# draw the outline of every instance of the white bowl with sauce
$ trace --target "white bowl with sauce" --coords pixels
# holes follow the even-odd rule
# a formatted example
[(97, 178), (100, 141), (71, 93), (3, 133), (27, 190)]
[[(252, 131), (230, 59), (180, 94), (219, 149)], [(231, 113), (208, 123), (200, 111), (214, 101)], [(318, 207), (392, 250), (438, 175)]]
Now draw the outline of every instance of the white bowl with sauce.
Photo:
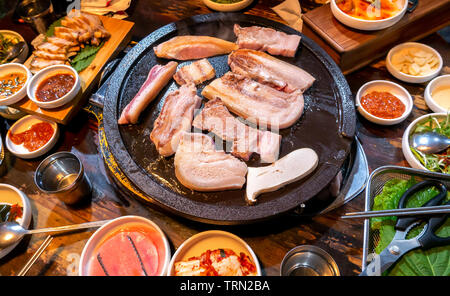
[(27, 67), (21, 64), (15, 63), (9, 63), (0, 65), (0, 84), (4, 77), (6, 79), (7, 75), (18, 73), (22, 74), (26, 78), (24, 83), (19, 90), (14, 93), (3, 98), (2, 92), (4, 91), (0, 90), (0, 105), (10, 105), (18, 102), (24, 98), (27, 94), (27, 87), (32, 78), (32, 74)]
[[(443, 66), (443, 61), (442, 57), (436, 50), (431, 47), (421, 43), (413, 42), (407, 42), (398, 45), (392, 48), (388, 53), (386, 59), (386, 67), (390, 74), (396, 78), (402, 81), (410, 83), (423, 83), (428, 81), (436, 77), (440, 72)], [(392, 59), (395, 54), (401, 50), (406, 48), (416, 48), (424, 51), (428, 53), (432, 53), (438, 60), (438, 65), (435, 70), (426, 75), (415, 75), (407, 74), (403, 72), (398, 70), (392, 63)]]
[[(362, 86), (358, 91), (355, 99), (355, 103), (358, 110), (361, 115), (368, 120), (374, 123), (382, 125), (392, 125), (397, 124), (403, 121), (408, 117), (412, 110), (413, 106), (413, 100), (411, 96), (407, 90), (403, 87), (393, 82), (384, 80), (375, 80), (367, 83)], [(361, 98), (367, 94), (368, 94), (374, 91), (383, 92), (388, 92), (398, 98), (405, 106), (405, 110), (401, 116), (396, 118), (390, 119), (383, 118), (375, 116), (370, 113), (364, 109), (361, 105)]]
[(424, 93), (424, 96), (426, 103), (431, 110), (437, 113), (445, 113), (450, 111), (450, 74), (446, 75), (440, 76), (432, 80), (427, 86)]
[[(79, 75), (75, 69), (67, 65), (54, 65), (43, 69), (36, 73), (28, 85), (27, 90), (27, 94), (30, 100), (31, 100), (38, 106), (45, 109), (50, 109), (60, 107), (68, 103), (74, 99), (78, 95), (81, 90), (81, 84)], [(45, 80), (59, 74), (67, 74), (71, 75), (75, 78), (75, 82), (70, 90), (62, 96), (56, 99), (49, 101), (42, 101), (37, 99), (36, 93), (38, 89)]]
[[(29, 200), (25, 193), (24, 193), (15, 187), (8, 184), (0, 184), (0, 204), (7, 204), (12, 205), (17, 204), (23, 208), (22, 217), (16, 219), (16, 222), (20, 224), (23, 228), (28, 229), (31, 221), (32, 211)], [(20, 240), (12, 245), (4, 249), (0, 249), (0, 259), (7, 255), (10, 252), (19, 244)]]
[(212, 0), (203, 0), (204, 4), (211, 9), (218, 11), (227, 12), (238, 11), (243, 9), (250, 5), (253, 1), (254, 0), (244, 0), (238, 1), (234, 3), (219, 3)]
[[(32, 115), (28, 115), (15, 122), (9, 129), (5, 139), (6, 146), (9, 151), (18, 157), (25, 159), (30, 159), (38, 157), (43, 155), (52, 149), (56, 143), (58, 139), (59, 135), (59, 130), (58, 125), (54, 122), (44, 120), (36, 116)], [(44, 145), (37, 149), (33, 151), (29, 151), (23, 144), (18, 145), (12, 142), (11, 137), (11, 133), (16, 134), (24, 132), (30, 129), (33, 125), (44, 122), (50, 124), (53, 129), (53, 134), (50, 138)]]
[(368, 31), (380, 30), (391, 26), (398, 22), (404, 15), (408, 6), (408, 0), (398, 0), (403, 1), (400, 5), (401, 7), (397, 13), (391, 17), (379, 20), (367, 20), (351, 16), (346, 13), (339, 8), (336, 2), (338, 0), (331, 0), (330, 6), (332, 13), (337, 20), (351, 28)]
[(199, 233), (191, 237), (182, 243), (178, 248), (171, 260), (167, 274), (169, 276), (175, 276), (175, 263), (180, 261), (187, 260), (193, 257), (197, 257), (208, 250), (225, 249), (231, 249), (238, 255), (242, 252), (250, 257), (256, 268), (256, 275), (261, 277), (262, 273), (258, 260), (255, 254), (251, 248), (244, 240), (233, 234), (228, 232), (216, 230), (212, 230)]

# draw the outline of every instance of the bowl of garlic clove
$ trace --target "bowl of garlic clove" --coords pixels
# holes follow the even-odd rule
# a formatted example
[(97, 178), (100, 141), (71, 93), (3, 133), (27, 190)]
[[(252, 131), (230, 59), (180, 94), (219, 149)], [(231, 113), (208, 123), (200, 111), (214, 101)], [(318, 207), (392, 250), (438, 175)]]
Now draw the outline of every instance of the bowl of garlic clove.
[(396, 46), (389, 51), (386, 60), (386, 66), (389, 72), (396, 78), (405, 82), (414, 83), (424, 83), (436, 77), (442, 69), (443, 63), (441, 55), (434, 49), (424, 44), (413, 42), (407, 42)]

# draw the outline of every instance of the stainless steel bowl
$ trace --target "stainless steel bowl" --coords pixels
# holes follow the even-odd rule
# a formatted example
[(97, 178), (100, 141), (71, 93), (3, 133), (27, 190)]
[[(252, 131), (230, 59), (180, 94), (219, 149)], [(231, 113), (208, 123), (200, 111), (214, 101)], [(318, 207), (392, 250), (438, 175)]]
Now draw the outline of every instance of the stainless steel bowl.
[(339, 276), (340, 274), (338, 266), (332, 257), (325, 251), (318, 247), (310, 245), (305, 245), (296, 247), (289, 251), (285, 256), (281, 264), (280, 272), (281, 276)]
[(83, 165), (77, 156), (69, 152), (59, 152), (49, 156), (41, 162), (36, 171), (35, 176), (35, 183), (42, 192), (55, 196), (66, 204), (74, 204), (79, 202), (83, 199), (91, 194), (92, 188), (91, 184), (87, 176), (85, 175)]

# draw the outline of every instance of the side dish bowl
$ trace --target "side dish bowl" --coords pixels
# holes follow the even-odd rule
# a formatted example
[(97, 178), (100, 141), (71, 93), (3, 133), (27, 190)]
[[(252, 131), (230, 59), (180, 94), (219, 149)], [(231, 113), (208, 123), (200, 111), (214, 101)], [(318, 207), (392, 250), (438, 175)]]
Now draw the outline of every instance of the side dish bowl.
[(28, 68), (21, 64), (17, 63), (9, 63), (0, 65), (0, 78), (12, 73), (21, 73), (25, 75), (26, 79), (24, 85), (15, 93), (3, 99), (0, 99), (0, 105), (10, 105), (18, 102), (22, 99), (27, 95), (27, 87), (32, 79), (32, 74)]
[(361, 30), (370, 31), (378, 30), (386, 28), (391, 26), (398, 22), (404, 15), (406, 11), (408, 4), (408, 0), (403, 0), (402, 8), (398, 12), (397, 14), (388, 18), (383, 19), (379, 20), (366, 20), (354, 17), (347, 14), (338, 7), (336, 2), (339, 0), (331, 0), (330, 6), (332, 13), (336, 19), (345, 25), (352, 28)]
[(5, 36), (3, 37), (8, 37), (10, 36), (17, 39), (20, 42), (24, 42), (24, 46), (22, 50), (18, 56), (9, 62), (14, 63), (21, 63), (25, 62), (25, 61), (28, 56), (29, 50), (29, 48), (24, 38), (18, 33), (14, 31), (8, 30), (0, 30), (0, 35)]
[[(361, 115), (368, 120), (374, 123), (382, 125), (392, 125), (397, 124), (403, 121), (408, 117), (412, 110), (413, 106), (413, 100), (411, 96), (407, 90), (403, 87), (397, 84), (390, 81), (382, 80), (375, 80), (365, 83), (358, 91), (355, 100), (356, 107)], [(385, 91), (390, 93), (398, 98), (405, 106), (405, 110), (403, 114), (399, 117), (391, 119), (387, 119), (378, 117), (371, 114), (364, 109), (361, 105), (361, 99), (363, 96), (372, 91)]]
[[(41, 156), (49, 151), (53, 148), (57, 141), (59, 136), (59, 129), (56, 123), (44, 120), (36, 116), (32, 115), (28, 115), (15, 122), (9, 129), (5, 140), (7, 149), (12, 153), (18, 157), (22, 158), (27, 159), (35, 158)], [(23, 132), (31, 128), (35, 124), (39, 123), (42, 122), (48, 122), (52, 127), (54, 132), (52, 136), (46, 144), (34, 151), (30, 151), (25, 148), (23, 144), (19, 145), (13, 143), (10, 137), (12, 132), (14, 134)]]
[[(62, 106), (68, 103), (74, 99), (78, 95), (81, 90), (81, 83), (80, 78), (77, 71), (73, 68), (67, 65), (55, 65), (43, 69), (36, 73), (28, 85), (27, 90), (27, 94), (30, 100), (31, 100), (39, 107), (48, 109), (55, 108)], [(75, 77), (75, 82), (73, 86), (70, 91), (63, 96), (58, 99), (52, 101), (48, 101), (44, 102), (37, 99), (35, 94), (40, 84), (47, 78), (53, 75), (59, 74), (60, 73), (69, 73)]]
[(445, 119), (448, 115), (445, 113), (433, 113), (429, 114), (426, 114), (416, 119), (408, 126), (403, 135), (402, 140), (402, 151), (405, 158), (410, 166), (416, 169), (428, 170), (420, 161), (414, 154), (411, 150), (410, 146), (411, 146), (410, 142), (411, 136), (419, 123), (422, 123), (430, 117), (434, 117), (438, 119)]
[(254, 0), (243, 0), (233, 3), (220, 3), (210, 0), (203, 0), (204, 4), (211, 9), (218, 11), (227, 12), (238, 11), (243, 9), (250, 5), (253, 1)]
[[(11, 204), (9, 205), (17, 204), (23, 208), (22, 217), (15, 220), (24, 228), (27, 229), (29, 226), (31, 221), (32, 211), (28, 197), (21, 191), (15, 187), (8, 184), (0, 184), (0, 204)], [(10, 252), (19, 244), (20, 240), (12, 245), (4, 249), (0, 249), (0, 259), (7, 255)]]
[[(389, 73), (399, 80), (410, 83), (423, 83), (428, 81), (432, 79), (437, 76), (440, 72), (443, 66), (443, 61), (442, 57), (436, 50), (431, 47), (421, 43), (413, 42), (407, 42), (398, 45), (392, 48), (388, 53), (386, 59), (386, 66)], [(412, 47), (420, 49), (430, 53), (433, 53), (437, 58), (439, 62), (438, 67), (432, 72), (426, 75), (420, 76), (416, 76), (404, 73), (395, 68), (392, 62), (392, 58), (395, 53), (402, 49)]]
[(216, 230), (212, 230), (199, 233), (191, 237), (181, 244), (171, 259), (167, 275), (170, 276), (175, 276), (175, 263), (193, 257), (200, 256), (204, 251), (225, 248), (231, 249), (237, 254), (242, 252), (249, 256), (255, 265), (256, 267), (256, 273), (258, 276), (262, 276), (261, 268), (255, 254), (251, 248), (244, 240), (233, 234), (228, 232)]
[[(433, 91), (439, 87), (444, 87), (444, 86), (450, 89), (450, 74), (446, 75), (445, 75), (434, 78), (427, 86), (424, 93), (424, 97), (427, 105), (431, 110), (437, 113), (445, 113), (450, 110), (448, 110), (433, 99)], [(449, 103), (450, 101), (450, 96), (448, 99)]]

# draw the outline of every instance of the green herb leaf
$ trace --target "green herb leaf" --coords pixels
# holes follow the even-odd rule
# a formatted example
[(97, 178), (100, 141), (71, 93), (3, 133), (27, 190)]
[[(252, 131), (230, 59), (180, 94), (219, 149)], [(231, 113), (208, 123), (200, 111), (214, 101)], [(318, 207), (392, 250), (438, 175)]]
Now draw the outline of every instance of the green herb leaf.
[(51, 24), (47, 30), (46, 35), (45, 33), (46, 37), (52, 37), (54, 35), (54, 31), (55, 27), (57, 27), (61, 26), (61, 22), (62, 18), (61, 18), (57, 20)]

